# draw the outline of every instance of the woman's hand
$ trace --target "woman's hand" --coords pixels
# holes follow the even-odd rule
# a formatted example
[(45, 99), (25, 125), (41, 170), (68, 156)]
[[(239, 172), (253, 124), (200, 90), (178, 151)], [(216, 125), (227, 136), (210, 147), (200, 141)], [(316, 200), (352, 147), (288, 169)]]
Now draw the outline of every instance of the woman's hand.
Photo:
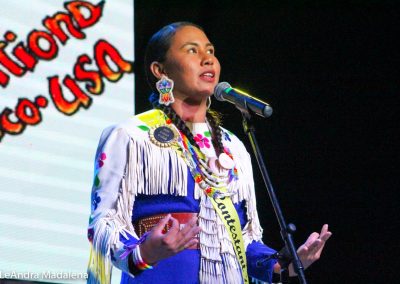
[[(322, 228), (320, 234), (313, 232), (308, 238), (305, 243), (298, 248), (297, 253), (303, 265), (304, 269), (308, 267), (314, 262), (320, 258), (322, 251), (327, 240), (331, 237), (332, 233), (328, 229), (328, 224), (324, 224)], [(293, 264), (289, 264), (289, 275), (294, 276), (298, 275), (294, 272)]]
[[(313, 232), (308, 238), (305, 243), (298, 248), (297, 253), (303, 265), (304, 269), (308, 267), (314, 262), (320, 258), (322, 251), (327, 240), (331, 237), (332, 233), (328, 229), (328, 224), (324, 224), (321, 230), (321, 233)], [(289, 276), (296, 276), (294, 269), (292, 262), (289, 266)], [(279, 273), (281, 268), (278, 262), (274, 267), (274, 272)]]
[[(181, 229), (178, 221), (169, 214), (161, 220), (155, 225), (146, 239), (140, 246), (140, 252), (143, 260), (147, 263), (151, 265), (161, 260), (174, 255), (189, 247), (198, 243), (198, 239), (194, 237), (202, 230), (197, 224), (197, 217), (194, 217)], [(172, 225), (168, 232), (164, 233), (163, 231), (165, 227), (170, 220), (172, 221)]]

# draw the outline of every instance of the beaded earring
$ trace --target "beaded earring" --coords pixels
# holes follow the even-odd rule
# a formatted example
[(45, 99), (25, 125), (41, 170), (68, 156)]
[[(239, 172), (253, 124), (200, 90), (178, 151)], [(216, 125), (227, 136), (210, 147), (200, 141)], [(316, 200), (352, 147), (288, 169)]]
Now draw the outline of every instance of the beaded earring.
[(160, 80), (156, 82), (156, 87), (159, 93), (159, 103), (167, 106), (175, 101), (174, 100), (174, 99), (172, 91), (174, 86), (174, 82), (166, 76), (164, 75), (163, 74)]

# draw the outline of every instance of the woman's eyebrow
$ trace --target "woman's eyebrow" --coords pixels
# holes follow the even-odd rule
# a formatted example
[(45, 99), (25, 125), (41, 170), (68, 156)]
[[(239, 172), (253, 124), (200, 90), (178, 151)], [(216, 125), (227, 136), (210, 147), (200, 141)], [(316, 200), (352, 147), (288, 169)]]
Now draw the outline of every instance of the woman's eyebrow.
[[(195, 46), (197, 47), (201, 46), (197, 43), (195, 42), (188, 42), (184, 43), (181, 47), (181, 49), (189, 45)], [(208, 43), (204, 46), (209, 47), (214, 47), (214, 45), (213, 44), (209, 42), (210, 43)]]

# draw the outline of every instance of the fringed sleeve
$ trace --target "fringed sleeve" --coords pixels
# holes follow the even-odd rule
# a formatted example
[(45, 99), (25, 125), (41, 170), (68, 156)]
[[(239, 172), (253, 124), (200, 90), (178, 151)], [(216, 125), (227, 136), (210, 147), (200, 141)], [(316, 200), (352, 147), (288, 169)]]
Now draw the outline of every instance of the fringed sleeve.
[(104, 130), (101, 136), (95, 159), (95, 171), (91, 197), (92, 207), (89, 223), (88, 236), (90, 242), (91, 250), (88, 268), (88, 283), (110, 283), (111, 277), (112, 265), (133, 276), (129, 271), (128, 264), (128, 258), (121, 259), (120, 256), (125, 250), (123, 240), (130, 239), (131, 242), (138, 238), (134, 231), (131, 221), (131, 214), (133, 203), (133, 198), (129, 188), (129, 180), (126, 173), (127, 161), (129, 154), (129, 150), (130, 138), (125, 129), (116, 127), (111, 127)]
[(277, 260), (272, 259), (263, 263), (262, 265), (257, 265), (257, 261), (265, 258), (277, 252), (262, 243), (262, 235), (263, 231), (260, 225), (257, 209), (254, 182), (251, 159), (250, 155), (241, 141), (235, 136), (231, 134), (231, 141), (235, 150), (237, 159), (236, 163), (239, 177), (239, 182), (244, 181), (246, 182), (246, 186), (240, 185), (236, 187), (239, 189), (238, 196), (238, 200), (233, 199), (234, 203), (244, 199), (246, 206), (246, 216), (247, 222), (242, 231), (248, 265), (248, 274), (253, 278), (253, 282), (258, 283), (271, 283), (272, 279), (273, 267)]
[(226, 134), (224, 135), (229, 135), (229, 140), (224, 143), (233, 153), (233, 155), (238, 174), (238, 179), (230, 183), (229, 188), (237, 193), (232, 196), (232, 200), (234, 204), (245, 201), (247, 214), (246, 215), (247, 222), (243, 230), (243, 234), (244, 246), (247, 247), (252, 241), (261, 241), (263, 231), (260, 225), (256, 204), (255, 188), (252, 167), (251, 158), (244, 145), (235, 135), (223, 129)]

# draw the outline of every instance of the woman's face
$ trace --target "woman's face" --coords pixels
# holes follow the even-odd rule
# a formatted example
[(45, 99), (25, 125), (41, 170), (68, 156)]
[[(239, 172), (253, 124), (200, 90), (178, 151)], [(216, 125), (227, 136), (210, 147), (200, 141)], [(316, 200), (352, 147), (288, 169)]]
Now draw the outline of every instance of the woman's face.
[(168, 77), (174, 81), (174, 96), (184, 99), (199, 101), (203, 100), (213, 94), (215, 87), (219, 80), (220, 72), (220, 64), (214, 53), (214, 48), (203, 31), (193, 26), (185, 26), (178, 29), (171, 42), (171, 45), (167, 53), (165, 62), (163, 63), (164, 71)]

